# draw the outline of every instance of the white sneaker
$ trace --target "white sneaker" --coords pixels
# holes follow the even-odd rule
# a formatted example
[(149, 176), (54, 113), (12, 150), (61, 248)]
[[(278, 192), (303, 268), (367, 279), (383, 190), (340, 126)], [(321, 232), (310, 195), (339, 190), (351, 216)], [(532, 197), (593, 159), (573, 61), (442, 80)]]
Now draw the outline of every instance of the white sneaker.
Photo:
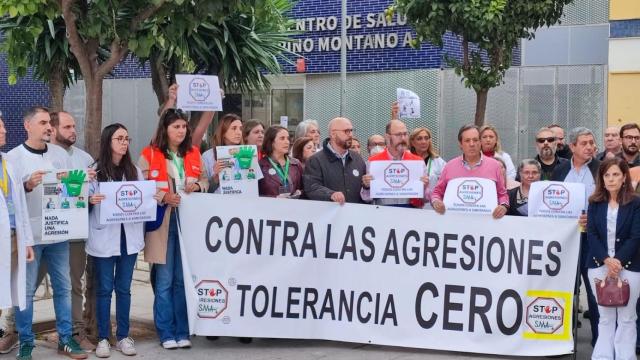
[(165, 349), (169, 350), (173, 350), (178, 348), (178, 345), (176, 341), (174, 340), (169, 340), (162, 342), (162, 347)]
[(191, 348), (192, 346), (192, 344), (190, 340), (188, 339), (182, 339), (184, 340), (180, 340), (177, 342), (177, 346), (180, 348), (186, 349), (187, 348)]
[(132, 338), (128, 337), (117, 342), (116, 346), (116, 350), (120, 351), (123, 354), (128, 356), (132, 356), (137, 354), (134, 344), (134, 340)]
[(97, 357), (102, 358), (106, 358), (110, 357), (111, 354), (110, 349), (110, 344), (108, 340), (107, 339), (103, 339), (101, 340), (100, 340), (96, 348), (95, 353)]

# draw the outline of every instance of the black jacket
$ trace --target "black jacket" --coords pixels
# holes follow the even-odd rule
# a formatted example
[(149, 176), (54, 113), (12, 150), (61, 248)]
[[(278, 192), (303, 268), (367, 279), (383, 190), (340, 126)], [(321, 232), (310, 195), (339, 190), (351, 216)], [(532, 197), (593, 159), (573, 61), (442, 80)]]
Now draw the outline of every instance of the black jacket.
[[(564, 181), (566, 177), (570, 171), (571, 167), (571, 160), (565, 162), (559, 163), (555, 168), (551, 176), (551, 181)], [(597, 177), (598, 171), (600, 165), (600, 161), (595, 158), (593, 158), (591, 162), (587, 165), (593, 177), (594, 181)]]
[(304, 171), (303, 179), (304, 187), (304, 191), (308, 199), (326, 201), (331, 201), (331, 195), (335, 192), (343, 192), (347, 203), (363, 203), (360, 194), (362, 183), (362, 176), (366, 174), (366, 165), (363, 159), (357, 152), (350, 150), (345, 160), (345, 166), (342, 162), (328, 147), (328, 139), (326, 139), (322, 150), (318, 152), (308, 159)]

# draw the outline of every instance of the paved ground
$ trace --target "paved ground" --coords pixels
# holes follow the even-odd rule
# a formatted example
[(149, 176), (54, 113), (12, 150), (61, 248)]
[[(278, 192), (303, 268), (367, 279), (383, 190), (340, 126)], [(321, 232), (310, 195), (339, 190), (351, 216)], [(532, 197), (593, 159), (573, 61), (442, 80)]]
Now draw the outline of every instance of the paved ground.
[[(216, 341), (210, 341), (197, 336), (193, 340), (194, 348), (187, 350), (176, 350), (168, 351), (161, 348), (155, 339), (152, 318), (152, 294), (149, 284), (141, 280), (146, 280), (148, 273), (138, 270), (132, 290), (133, 298), (131, 315), (136, 324), (136, 345), (139, 355), (135, 358), (144, 358), (157, 360), (172, 359), (188, 360), (209, 359), (242, 360), (315, 360), (319, 359), (342, 360), (417, 360), (494, 359), (511, 359), (515, 357), (503, 356), (493, 356), (455, 352), (445, 352), (327, 341), (311, 340), (258, 339), (248, 345), (241, 344), (235, 338), (222, 338)], [(580, 316), (583, 325), (579, 332), (578, 360), (586, 360), (590, 358), (591, 348), (588, 342), (590, 337), (589, 322)], [(64, 357), (57, 355), (52, 345), (43, 340), (38, 340), (33, 359), (63, 359)], [(52, 300), (36, 301), (35, 312), (35, 321), (44, 321), (53, 319)], [(15, 351), (7, 355), (0, 355), (0, 360), (9, 359), (15, 357)], [(114, 351), (111, 355), (113, 359), (129, 358)], [(546, 358), (528, 357), (522, 359), (541, 360)], [(569, 355), (562, 359), (572, 359)], [(89, 358), (96, 358), (94, 354)]]

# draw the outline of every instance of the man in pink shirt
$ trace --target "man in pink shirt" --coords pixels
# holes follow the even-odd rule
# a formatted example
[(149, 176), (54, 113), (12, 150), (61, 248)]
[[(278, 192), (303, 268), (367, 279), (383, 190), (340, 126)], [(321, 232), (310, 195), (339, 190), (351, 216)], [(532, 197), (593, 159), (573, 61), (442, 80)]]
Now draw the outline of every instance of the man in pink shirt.
[(493, 211), (492, 216), (497, 219), (501, 218), (506, 214), (509, 207), (509, 201), (506, 186), (506, 180), (501, 171), (500, 165), (495, 159), (483, 156), (481, 152), (479, 128), (475, 125), (469, 124), (463, 126), (458, 133), (458, 141), (463, 154), (449, 161), (444, 168), (437, 184), (431, 196), (431, 200), (433, 209), (440, 214), (444, 214), (446, 209), (442, 200), (446, 190), (448, 182), (453, 179), (463, 177), (473, 177), (484, 178), (492, 180), (496, 183), (496, 187), (498, 199), (498, 205)]

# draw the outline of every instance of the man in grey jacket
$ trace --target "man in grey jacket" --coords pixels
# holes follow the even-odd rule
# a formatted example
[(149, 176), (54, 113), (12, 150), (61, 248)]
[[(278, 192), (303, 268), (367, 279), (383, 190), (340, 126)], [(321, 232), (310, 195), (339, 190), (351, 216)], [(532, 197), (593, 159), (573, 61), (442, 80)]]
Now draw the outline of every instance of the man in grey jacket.
[(333, 201), (342, 204), (346, 202), (353, 203), (363, 203), (360, 194), (362, 183), (362, 177), (366, 172), (366, 164), (357, 152), (350, 150), (354, 130), (351, 121), (346, 118), (339, 117), (331, 120), (328, 127), (330, 137), (324, 141), (323, 149), (312, 156), (307, 162), (303, 178), (305, 194), (310, 200)]

